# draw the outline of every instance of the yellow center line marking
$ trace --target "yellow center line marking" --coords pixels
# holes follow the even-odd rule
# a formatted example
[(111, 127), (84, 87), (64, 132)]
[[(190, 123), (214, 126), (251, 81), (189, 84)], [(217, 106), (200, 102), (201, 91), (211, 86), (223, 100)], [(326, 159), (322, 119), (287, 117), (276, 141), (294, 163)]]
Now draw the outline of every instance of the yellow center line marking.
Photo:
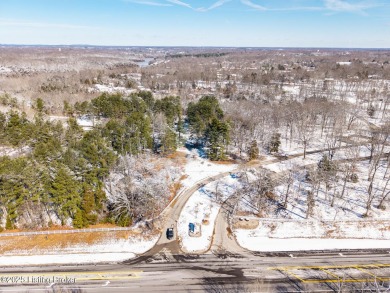
[[(339, 283), (337, 282), (346, 283), (360, 283), (369, 282), (373, 282), (376, 280), (374, 279), (343, 279), (345, 280), (339, 279), (332, 279), (320, 280), (306, 279), (308, 280), (304, 280), (303, 283)], [(382, 278), (382, 281), (390, 281), (390, 278)]]
[(383, 280), (374, 274), (371, 273), (362, 268), (357, 267), (356, 269), (365, 273), (372, 276), (373, 277), (378, 280), (383, 281)]
[[(385, 281), (390, 281), (390, 277), (379, 277), (372, 273), (366, 270), (369, 269), (378, 269), (389, 268), (390, 264), (385, 264), (378, 263), (374, 264), (368, 264), (360, 265), (356, 264), (346, 265), (317, 266), (297, 266), (275, 267), (268, 267), (269, 270), (277, 270), (284, 273), (289, 276), (292, 276), (304, 283), (333, 283), (344, 282), (348, 283), (359, 282), (372, 282), (376, 280)], [(335, 279), (305, 279), (292, 272), (292, 271), (296, 270), (305, 271), (316, 270), (320, 270), (331, 276), (335, 277)], [(342, 278), (335, 273), (328, 271), (328, 269), (336, 270), (355, 269), (361, 272), (365, 273), (371, 277), (355, 279), (352, 277), (345, 279)]]
[(390, 267), (390, 264), (353, 264), (349, 265), (342, 265), (322, 266), (297, 266), (277, 267), (270, 267), (267, 269), (274, 270), (282, 270), (301, 269), (334, 269), (353, 268), (360, 267), (362, 268), (367, 267), (369, 268), (374, 266), (375, 267)]
[(291, 275), (296, 278), (302, 282), (305, 282), (305, 280), (300, 277), (299, 277), (295, 274), (287, 270), (285, 271), (287, 275)]
[(337, 275), (330, 272), (325, 269), (321, 269), (321, 270), (330, 275), (338, 279), (340, 279), (340, 276)]

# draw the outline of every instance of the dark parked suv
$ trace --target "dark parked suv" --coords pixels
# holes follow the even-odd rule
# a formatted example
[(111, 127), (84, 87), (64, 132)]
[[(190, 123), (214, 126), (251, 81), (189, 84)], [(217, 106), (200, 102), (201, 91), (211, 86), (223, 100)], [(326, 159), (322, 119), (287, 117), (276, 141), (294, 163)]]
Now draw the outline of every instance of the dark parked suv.
[(169, 238), (169, 240), (173, 238), (174, 236), (174, 232), (173, 228), (168, 228), (166, 232), (166, 236), (168, 240)]

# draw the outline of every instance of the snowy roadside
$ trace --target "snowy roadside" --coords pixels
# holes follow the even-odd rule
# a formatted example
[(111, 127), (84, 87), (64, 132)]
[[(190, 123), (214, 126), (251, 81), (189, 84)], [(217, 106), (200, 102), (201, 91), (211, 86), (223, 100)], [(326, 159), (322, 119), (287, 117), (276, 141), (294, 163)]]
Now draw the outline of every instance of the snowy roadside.
[(110, 239), (91, 245), (76, 245), (63, 248), (59, 248), (47, 250), (36, 250), (33, 255), (30, 251), (16, 251), (11, 254), (4, 254), (0, 256), (0, 266), (34, 265), (69, 264), (109, 263), (124, 261), (136, 257), (137, 254), (143, 253), (149, 250), (155, 245), (159, 238), (159, 235), (156, 235), (145, 241), (142, 237), (134, 237), (127, 239)]
[(291, 238), (285, 239), (271, 238), (257, 235), (257, 230), (250, 230), (238, 229), (234, 232), (239, 245), (251, 251), (261, 251), (265, 252), (270, 251), (289, 251), (312, 250), (323, 250), (346, 249), (379, 249), (381, 248), (390, 249), (390, 240), (360, 239), (341, 239), (319, 238), (314, 239), (312, 238)]
[[(390, 232), (388, 220), (376, 221), (330, 221), (326, 222), (316, 221), (301, 221), (269, 219), (261, 221), (246, 218), (247, 221), (243, 221), (235, 222), (235, 226), (234, 233), (239, 244), (244, 248), (255, 251), (287, 251), (310, 250), (347, 249), (363, 249), (390, 248)], [(257, 224), (259, 225), (253, 229), (247, 229), (253, 227)], [(243, 227), (247, 224), (247, 228)]]
[[(178, 229), (178, 235), (181, 241), (182, 249), (187, 252), (205, 252), (210, 248), (215, 224), (216, 218), (221, 207), (221, 203), (234, 193), (240, 185), (237, 178), (232, 174), (221, 179), (210, 183), (197, 190), (187, 202), (180, 215), (179, 220), (177, 225)], [(195, 232), (200, 234), (197, 236), (189, 236), (189, 224), (194, 223), (200, 230)]]
[(85, 264), (106, 263), (110, 263), (124, 261), (133, 258), (137, 255), (133, 253), (92, 253), (90, 254), (69, 254), (37, 255), (13, 256), (0, 256), (0, 266), (4, 267), (7, 266), (22, 266), (45, 265), (70, 264)]

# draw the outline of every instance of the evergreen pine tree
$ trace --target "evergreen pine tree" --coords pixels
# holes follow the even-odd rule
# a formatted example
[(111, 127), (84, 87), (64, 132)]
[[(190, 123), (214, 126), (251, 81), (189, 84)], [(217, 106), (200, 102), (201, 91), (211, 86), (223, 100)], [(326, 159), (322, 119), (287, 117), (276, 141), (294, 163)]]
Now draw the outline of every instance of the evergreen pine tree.
[(319, 162), (318, 165), (319, 170), (323, 172), (328, 172), (335, 171), (335, 167), (336, 168), (334, 164), (331, 160), (330, 161), (328, 157), (325, 153)]
[(177, 146), (177, 136), (175, 132), (169, 128), (167, 126), (165, 133), (162, 138), (161, 142), (162, 146), (161, 146), (163, 154), (168, 154), (173, 152), (176, 150)]
[(76, 212), (80, 209), (78, 207), (81, 201), (80, 192), (80, 187), (77, 181), (74, 179), (72, 177), (64, 167), (60, 167), (51, 185), (50, 191), (51, 197), (52, 202), (57, 206), (58, 213), (63, 224), (68, 217), (74, 217)]
[(208, 155), (211, 160), (225, 160), (225, 147), (228, 143), (229, 135), (229, 127), (227, 123), (214, 118), (208, 127), (206, 131), (206, 138), (209, 144), (209, 150)]
[(249, 151), (249, 159), (251, 160), (255, 160), (259, 158), (259, 149), (257, 143), (257, 141), (255, 140), (253, 140), (250, 146)]
[(5, 227), (7, 230), (11, 230), (14, 229), (14, 226), (9, 216), (8, 215), (6, 219), (6, 223)]
[(46, 110), (45, 108), (44, 101), (40, 98), (39, 98), (36, 100), (35, 107), (38, 113), (43, 114), (44, 114)]
[(280, 133), (274, 133), (271, 138), (271, 140), (269, 144), (269, 152), (272, 153), (277, 153), (279, 151), (279, 147), (281, 143), (280, 137), (281, 137)]
[(97, 215), (94, 213), (96, 208), (95, 201), (95, 195), (91, 187), (86, 184), (84, 184), (83, 189), (83, 197), (81, 206), (83, 213), (84, 223), (85, 221), (87, 225), (90, 224), (95, 224), (97, 219)]
[(87, 223), (84, 217), (84, 212), (82, 210), (78, 209), (77, 210), (73, 219), (73, 227), (76, 228), (82, 228), (87, 227)]

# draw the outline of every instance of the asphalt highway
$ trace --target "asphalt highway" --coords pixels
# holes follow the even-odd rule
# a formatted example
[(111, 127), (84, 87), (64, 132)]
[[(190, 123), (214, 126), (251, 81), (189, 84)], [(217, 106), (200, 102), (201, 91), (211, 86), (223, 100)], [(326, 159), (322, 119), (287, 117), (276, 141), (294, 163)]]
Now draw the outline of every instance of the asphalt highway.
[(386, 250), (366, 252), (362, 251), (336, 252), (311, 252), (263, 254), (259, 253), (221, 253), (217, 252), (198, 255), (173, 255), (169, 249), (166, 247), (154, 255), (146, 255), (118, 264), (110, 264), (75, 266), (52, 266), (23, 268), (19, 267), (0, 269), (1, 292), (317, 292), (334, 292), (342, 283), (345, 288), (357, 289), (375, 285), (388, 286), (390, 278), (390, 254)]

